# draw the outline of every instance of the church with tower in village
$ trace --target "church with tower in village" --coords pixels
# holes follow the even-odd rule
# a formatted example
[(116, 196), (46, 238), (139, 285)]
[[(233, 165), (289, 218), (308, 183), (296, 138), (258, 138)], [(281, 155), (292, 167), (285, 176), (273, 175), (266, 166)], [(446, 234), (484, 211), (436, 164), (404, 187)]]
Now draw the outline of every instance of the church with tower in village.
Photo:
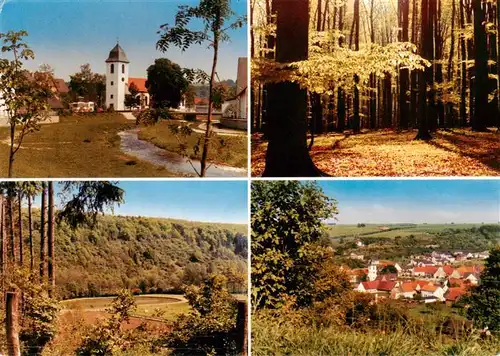
[(140, 98), (140, 109), (148, 108), (150, 104), (150, 97), (146, 87), (146, 78), (133, 78), (129, 77), (129, 65), (130, 63), (124, 51), (118, 43), (110, 52), (106, 61), (106, 98), (105, 103), (107, 108), (117, 111), (123, 111), (129, 109), (125, 107), (125, 97), (129, 92), (129, 87), (133, 84), (137, 89), (139, 93), (137, 94)]

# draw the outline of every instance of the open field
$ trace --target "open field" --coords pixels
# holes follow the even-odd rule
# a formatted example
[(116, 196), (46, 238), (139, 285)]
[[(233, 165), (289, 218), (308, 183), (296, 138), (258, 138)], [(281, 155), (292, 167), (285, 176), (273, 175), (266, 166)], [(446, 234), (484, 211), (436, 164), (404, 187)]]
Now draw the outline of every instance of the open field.
[(330, 237), (334, 238), (339, 237), (354, 237), (359, 236), (382, 237), (393, 238), (397, 236), (407, 236), (411, 235), (420, 236), (441, 232), (447, 229), (468, 229), (481, 226), (482, 225), (477, 223), (475, 224), (418, 224), (414, 225), (402, 224), (367, 224), (363, 227), (357, 227), (357, 225), (342, 224), (336, 225), (331, 225), (327, 226), (327, 231)]
[[(216, 147), (209, 149), (208, 160), (212, 162), (242, 168), (247, 168), (247, 135), (240, 136), (221, 136), (217, 137), (224, 140), (224, 145), (221, 149), (221, 153), (217, 153)], [(159, 147), (168, 151), (175, 152), (179, 151), (180, 144), (178, 140), (172, 133), (169, 128), (169, 124), (176, 121), (162, 121), (157, 124), (141, 128), (138, 135), (139, 139), (147, 141)], [(201, 156), (202, 146), (197, 154), (192, 149), (204, 135), (200, 133), (193, 132), (191, 135), (181, 139), (183, 143), (187, 145), (187, 151), (192, 159), (200, 160)], [(200, 125), (198, 121), (194, 126)]]
[[(179, 315), (183, 313), (187, 313), (190, 309), (186, 299), (180, 295), (163, 295), (142, 295), (133, 297), (138, 308), (132, 314), (138, 317), (154, 317), (160, 311), (162, 311), (161, 319), (173, 321)], [(89, 318), (89, 322), (99, 317), (104, 317), (106, 314), (105, 309), (109, 307), (114, 297), (99, 297), (97, 298), (82, 298), (63, 301), (61, 303), (64, 312), (73, 311), (78, 311), (82, 312), (86, 319)]]
[[(452, 129), (450, 130), (439, 130), (430, 141), (415, 141), (416, 130), (397, 132), (383, 130), (363, 133), (358, 135), (331, 133), (316, 137), (310, 155), (317, 167), (327, 174), (333, 176), (491, 176), (500, 176), (500, 141), (498, 129), (494, 129), (488, 133), (480, 133), (465, 129)], [(252, 176), (259, 176), (264, 172), (267, 143), (263, 138), (262, 134), (253, 134), (252, 139)]]
[[(133, 122), (125, 119), (120, 113), (103, 113), (92, 115), (75, 115), (61, 118), (58, 124), (43, 125), (39, 131), (26, 135), (22, 145), (15, 157), (14, 168), (14, 177), (154, 177), (171, 176), (176, 175), (164, 168), (140, 161), (121, 152), (118, 132), (135, 127)], [(8, 170), (8, 158), (9, 150), (8, 127), (0, 127), (0, 175), (7, 176)]]

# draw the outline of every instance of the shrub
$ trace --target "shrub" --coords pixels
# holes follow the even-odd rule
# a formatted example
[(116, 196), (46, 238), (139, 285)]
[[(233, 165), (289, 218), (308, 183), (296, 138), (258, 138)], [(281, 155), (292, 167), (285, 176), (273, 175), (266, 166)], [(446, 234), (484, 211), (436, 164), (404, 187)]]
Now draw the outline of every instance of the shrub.
[(194, 113), (188, 113), (184, 115), (184, 120), (187, 121), (195, 121), (197, 119), (197, 115)]
[(123, 290), (113, 301), (111, 306), (107, 311), (112, 315), (107, 320), (100, 322), (92, 327), (89, 333), (85, 335), (82, 343), (76, 351), (76, 355), (82, 356), (99, 355), (112, 355), (125, 350), (130, 345), (127, 341), (125, 332), (121, 328), (121, 323), (129, 321), (130, 312), (134, 310), (136, 306), (132, 295), (128, 290)]
[(186, 291), (185, 296), (193, 310), (189, 313), (179, 317), (174, 324), (172, 332), (166, 338), (166, 345), (173, 349), (175, 355), (204, 355), (208, 354), (227, 355), (236, 354), (235, 328), (236, 324), (236, 302), (229, 292), (226, 287), (226, 277), (219, 275), (214, 275), (205, 281), (201, 287), (189, 287)]

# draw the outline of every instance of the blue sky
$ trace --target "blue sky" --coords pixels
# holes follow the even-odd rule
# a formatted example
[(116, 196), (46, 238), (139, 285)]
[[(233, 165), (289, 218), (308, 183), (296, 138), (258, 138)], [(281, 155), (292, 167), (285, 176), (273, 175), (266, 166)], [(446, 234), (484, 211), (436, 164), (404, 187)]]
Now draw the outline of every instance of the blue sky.
[(327, 195), (334, 198), (338, 201), (339, 215), (337, 216), (339, 224), (370, 223), (420, 223), (424, 222), (431, 223), (500, 222), (500, 180), (370, 180), (350, 181), (319, 181), (319, 184)]
[[(114, 209), (114, 215), (146, 216), (172, 218), (196, 221), (248, 224), (247, 189), (247, 182), (242, 180), (236, 181), (191, 181), (119, 181), (118, 185), (125, 190), (125, 203)], [(56, 194), (59, 190), (57, 184), (55, 184)], [(60, 198), (56, 198), (59, 205)], [(35, 204), (40, 203), (38, 198)]]
[[(50, 64), (55, 70), (56, 76), (68, 80), (70, 74), (77, 72), (82, 64), (90, 63), (94, 72), (105, 73), (105, 61), (110, 51), (115, 45), (118, 38), (130, 61), (130, 77), (146, 77), (146, 69), (157, 58), (167, 57), (182, 67), (202, 69), (209, 72), (211, 68), (212, 52), (206, 45), (197, 45), (185, 52), (172, 48), (166, 54), (155, 50), (155, 45), (160, 36), (156, 33), (163, 23), (173, 24), (178, 5), (197, 6), (198, 0), (158, 0), (154, 1), (132, 0), (127, 1), (109, 0), (99, 1), (93, 0), (6, 0), (0, 15), (0, 32), (23, 29), (28, 31), (27, 42), (34, 51), (36, 58), (27, 65), (29, 69), (35, 69), (42, 63)], [(220, 48), (218, 70), (220, 79), (236, 79), (237, 58), (247, 56), (247, 26), (230, 32), (231, 42), (222, 44)], [(238, 15), (247, 15), (247, 0), (231, 0), (232, 8)]]

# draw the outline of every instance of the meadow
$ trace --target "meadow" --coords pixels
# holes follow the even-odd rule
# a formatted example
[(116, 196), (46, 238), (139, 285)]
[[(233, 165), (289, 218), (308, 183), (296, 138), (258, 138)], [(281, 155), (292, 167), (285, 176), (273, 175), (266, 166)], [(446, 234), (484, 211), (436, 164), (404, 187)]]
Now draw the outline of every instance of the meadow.
[[(99, 114), (62, 116), (59, 123), (42, 125), (39, 131), (26, 135), (20, 148), (15, 157), (13, 173), (15, 177), (154, 177), (171, 176), (175, 174), (161, 167), (137, 160), (133, 157), (124, 154), (120, 149), (120, 139), (118, 132), (134, 128), (136, 124), (117, 113), (101, 113)], [(0, 171), (6, 177), (8, 169), (9, 141), (8, 127), (0, 127)]]

